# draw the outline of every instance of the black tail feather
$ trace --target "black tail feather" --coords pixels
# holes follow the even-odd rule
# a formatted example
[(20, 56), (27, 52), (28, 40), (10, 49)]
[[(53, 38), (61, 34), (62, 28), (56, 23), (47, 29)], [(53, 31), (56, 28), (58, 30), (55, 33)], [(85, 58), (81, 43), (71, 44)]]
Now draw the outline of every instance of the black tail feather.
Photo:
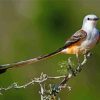
[(4, 71), (5, 73), (7, 69), (0, 69), (0, 74), (4, 73)]

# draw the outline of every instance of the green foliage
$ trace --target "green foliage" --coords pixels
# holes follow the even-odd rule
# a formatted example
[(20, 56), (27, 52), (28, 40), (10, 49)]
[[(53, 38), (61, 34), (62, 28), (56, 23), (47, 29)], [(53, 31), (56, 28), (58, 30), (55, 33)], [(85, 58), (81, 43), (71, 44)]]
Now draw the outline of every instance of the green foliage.
[(63, 61), (59, 63), (59, 69), (57, 71), (60, 75), (64, 75), (67, 74), (67, 70), (68, 72), (67, 67), (67, 62), (65, 61)]

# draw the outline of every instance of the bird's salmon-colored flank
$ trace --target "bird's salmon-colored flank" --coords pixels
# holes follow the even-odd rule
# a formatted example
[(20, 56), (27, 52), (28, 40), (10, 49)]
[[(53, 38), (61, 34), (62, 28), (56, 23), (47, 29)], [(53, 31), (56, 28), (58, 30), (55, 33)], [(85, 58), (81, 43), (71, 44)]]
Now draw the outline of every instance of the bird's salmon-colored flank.
[(96, 15), (92, 14), (85, 16), (83, 20), (83, 23), (81, 29), (76, 32), (66, 41), (65, 45), (51, 53), (45, 55), (30, 59), (22, 61), (17, 62), (15, 63), (0, 65), (0, 74), (6, 72), (7, 69), (9, 69), (22, 66), (29, 64), (31, 64), (45, 59), (53, 56), (60, 53), (71, 54), (76, 54), (77, 57), (79, 53), (80, 54), (84, 54), (83, 55), (90, 51), (99, 41), (100, 37), (100, 33), (98, 29), (96, 27), (97, 22), (99, 19)]
[(81, 44), (83, 40), (81, 40), (79, 41), (75, 43), (74, 43), (68, 47), (66, 49), (66, 54), (81, 54), (85, 51), (84, 50), (80, 50), (79, 47)]
[(82, 52), (77, 48), (80, 46), (81, 42), (80, 41), (76, 43), (75, 43), (67, 48), (66, 51), (67, 54), (76, 54), (76, 53), (80, 54)]

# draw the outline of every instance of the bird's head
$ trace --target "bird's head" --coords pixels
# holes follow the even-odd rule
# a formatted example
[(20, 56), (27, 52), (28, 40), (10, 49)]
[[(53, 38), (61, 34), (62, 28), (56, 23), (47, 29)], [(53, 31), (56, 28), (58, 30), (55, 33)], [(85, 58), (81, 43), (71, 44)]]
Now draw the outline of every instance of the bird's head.
[(88, 15), (86, 15), (83, 20), (83, 25), (85, 25), (86, 24), (88, 28), (90, 26), (95, 27), (97, 22), (99, 19), (96, 15), (92, 14)]

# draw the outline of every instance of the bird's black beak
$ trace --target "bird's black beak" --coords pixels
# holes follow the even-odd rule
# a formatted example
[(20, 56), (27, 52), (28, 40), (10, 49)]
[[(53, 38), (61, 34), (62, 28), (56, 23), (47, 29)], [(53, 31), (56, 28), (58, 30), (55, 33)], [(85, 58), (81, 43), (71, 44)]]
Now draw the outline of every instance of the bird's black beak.
[(92, 20), (96, 21), (100, 19), (100, 18), (95, 18)]

